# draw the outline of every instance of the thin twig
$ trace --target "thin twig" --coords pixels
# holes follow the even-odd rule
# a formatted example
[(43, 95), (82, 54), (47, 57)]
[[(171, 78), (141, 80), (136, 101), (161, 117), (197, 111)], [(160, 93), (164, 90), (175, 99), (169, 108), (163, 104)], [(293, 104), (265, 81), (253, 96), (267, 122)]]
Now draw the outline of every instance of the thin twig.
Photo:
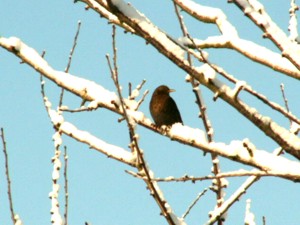
[[(288, 102), (288, 100), (285, 94), (284, 84), (282, 83), (281, 82), (280, 87), (281, 91), (283, 100), (284, 100), (285, 107), (288, 113), (289, 111), (290, 113)], [(290, 118), (290, 124), (292, 122)]]
[(9, 203), (11, 215), (11, 219), (14, 225), (16, 222), (15, 215), (13, 206), (12, 193), (11, 186), (11, 182), (9, 172), (8, 156), (7, 152), (6, 143), (4, 132), (4, 130), (5, 129), (1, 128), (1, 134), (0, 134), (2, 141), (4, 157), (5, 157), (5, 167), (7, 183), (7, 191)]
[(142, 84), (140, 84), (137, 86), (137, 90), (141, 90), (143, 86), (146, 82), (146, 80), (144, 78), (141, 83)]
[(143, 95), (141, 99), (139, 100), (137, 105), (135, 109), (134, 108), (135, 111), (139, 109), (140, 105), (142, 104), (145, 99), (145, 98), (149, 92), (149, 90), (146, 90)]
[(73, 45), (70, 51), (68, 63), (66, 69), (65, 67), (65, 72), (68, 73), (71, 65), (72, 59), (75, 49), (77, 45), (77, 42), (81, 26), (81, 21), (78, 21), (77, 30), (74, 38)]
[[(211, 180), (225, 178), (241, 177), (254, 176), (262, 177), (267, 176), (273, 176), (275, 177), (279, 175), (278, 173), (274, 172), (269, 172), (254, 170), (250, 171), (244, 170), (240, 170), (236, 171), (233, 171), (229, 172), (219, 173), (216, 175), (210, 175), (199, 177), (191, 176), (189, 175), (185, 175), (181, 177), (172, 177), (158, 178), (154, 178), (151, 180), (158, 182), (190, 182), (194, 183), (200, 181)], [(142, 179), (146, 179), (145, 177), (139, 174), (132, 171), (125, 170), (125, 172), (137, 178)]]
[(266, 225), (266, 217), (264, 216), (262, 217), (263, 225)]
[(138, 95), (135, 93), (139, 93), (139, 92), (143, 86), (146, 82), (145, 78), (144, 80), (142, 80), (141, 84), (137, 85), (136, 90), (135, 88), (132, 92), (132, 86), (130, 82), (129, 84), (129, 98), (130, 100), (134, 100)]
[[(281, 91), (283, 100), (284, 102), (285, 107), (288, 113), (289, 111), (290, 113), (288, 102), (288, 100), (285, 94), (284, 84), (282, 83), (281, 82), (280, 87)], [(290, 125), (290, 129), (292, 127), (292, 123), (293, 121), (289, 118)], [(282, 147), (280, 153), (281, 155), (284, 151), (284, 150)]]
[(68, 147), (64, 146), (64, 178), (65, 182), (63, 183), (65, 183), (64, 187), (65, 193), (65, 205), (64, 220), (64, 224), (67, 225), (68, 225), (68, 210), (69, 200), (68, 183), (68, 176), (67, 172), (68, 168), (68, 161), (67, 148)]
[(132, 83), (130, 81), (128, 84), (129, 92), (129, 96), (133, 95), (132, 94)]
[[(72, 59), (75, 49), (77, 45), (77, 41), (79, 34), (81, 25), (81, 21), (78, 21), (78, 24), (76, 33), (74, 38), (73, 45), (70, 51), (68, 63), (66, 69), (65, 67), (65, 72), (68, 73), (71, 65)], [(59, 105), (60, 108), (62, 105), (63, 98), (64, 94), (64, 88), (62, 88), (61, 91)]]
[(189, 214), (191, 210), (196, 204), (202, 196), (206, 193), (208, 189), (207, 188), (205, 189), (201, 192), (200, 192), (196, 198), (188, 208), (186, 212), (182, 215), (182, 218), (184, 218)]

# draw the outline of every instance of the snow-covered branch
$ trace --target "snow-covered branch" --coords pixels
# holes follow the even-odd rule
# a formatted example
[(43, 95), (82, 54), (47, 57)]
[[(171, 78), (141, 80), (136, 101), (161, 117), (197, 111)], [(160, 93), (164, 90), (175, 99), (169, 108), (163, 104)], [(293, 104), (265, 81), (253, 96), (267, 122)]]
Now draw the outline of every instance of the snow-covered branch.
[[(211, 7), (203, 6), (190, 0), (175, 0), (176, 4), (182, 8), (186, 12), (200, 21), (208, 23), (214, 23), (219, 29), (222, 35), (220, 36), (213, 36), (209, 37), (205, 40), (195, 40), (196, 45), (202, 49), (209, 48), (228, 48), (233, 49), (247, 57), (252, 60), (267, 66), (275, 70), (288, 75), (295, 78), (300, 79), (300, 73), (298, 69), (290, 62), (279, 54), (272, 51), (251, 41), (246, 40), (239, 38), (238, 32), (232, 24), (228, 20), (225, 14), (219, 9)], [(183, 40), (186, 45), (190, 43)], [(189, 47), (193, 47), (193, 45), (189, 45)]]
[[(208, 48), (227, 48), (235, 50), (240, 53), (252, 60), (256, 62), (260, 63), (272, 69), (300, 80), (300, 73), (298, 69), (291, 63), (287, 59), (282, 57), (281, 55), (270, 50), (251, 41), (245, 40), (240, 38), (228, 39), (222, 36), (212, 36), (204, 40), (194, 40), (198, 47), (203, 49)], [(183, 42), (190, 47), (194, 47), (192, 45), (188, 45), (188, 42)]]
[(230, 0), (234, 3), (242, 10), (244, 14), (252, 20), (259, 28), (263, 30), (264, 34), (264, 37), (270, 39), (278, 48), (282, 52), (282, 56), (287, 58), (290, 62), (294, 64), (296, 68), (300, 69), (300, 61), (299, 57), (300, 51), (300, 46), (295, 42), (290, 40), (287, 36), (272, 20), (268, 14), (265, 10), (263, 5), (259, 1), (255, 0), (248, 1), (242, 0)]
[(219, 143), (214, 142), (208, 143), (205, 138), (204, 132), (200, 130), (187, 127), (177, 123), (178, 124), (174, 124), (167, 134), (173, 140), (177, 140), (186, 144), (190, 142), (190, 145), (201, 149), (208, 152), (214, 153), (248, 165), (251, 165), (265, 172), (272, 171), (272, 173), (278, 173), (278, 176), (284, 177), (295, 181), (299, 181), (300, 177), (300, 162), (292, 161), (281, 156), (277, 156), (273, 154), (269, 153), (265, 151), (256, 149), (255, 146), (251, 146), (251, 152), (246, 145), (251, 145), (248, 140), (240, 141), (233, 141), (229, 144)]
[(290, 15), (290, 19), (288, 29), (290, 32), (289, 40), (293, 41), (300, 43), (299, 42), (298, 25), (296, 13), (299, 9), (300, 8), (296, 5), (296, 1), (295, 0), (291, 0), (291, 7), (289, 11)]
[(224, 202), (221, 207), (217, 208), (213, 211), (210, 213), (210, 217), (209, 221), (207, 221), (206, 225), (211, 225), (220, 218), (223, 214), (227, 212), (227, 211), (234, 203), (235, 202), (239, 200), (239, 199), (253, 183), (259, 179), (259, 177), (255, 176), (251, 176)]
[[(236, 89), (232, 89), (228, 86), (216, 78), (216, 74), (212, 74), (210, 70), (199, 69), (199, 68), (192, 66), (185, 60), (183, 56), (186, 50), (179, 44), (175, 40), (171, 38), (157, 27), (146, 17), (131, 6), (121, 1), (107, 0), (108, 4), (110, 7), (111, 12), (117, 15), (119, 19), (135, 29), (138, 34), (150, 43), (160, 52), (185, 71), (196, 79), (202, 84), (214, 92), (216, 96), (223, 99), (248, 119), (268, 136), (270, 137), (287, 151), (287, 152), (300, 159), (300, 144), (299, 146), (300, 139), (296, 136), (277, 124), (268, 117), (263, 116), (259, 112), (248, 105), (236, 96)], [(203, 57), (199, 56), (199, 60)]]
[(115, 24), (122, 27), (127, 31), (133, 33), (135, 33), (135, 31), (130, 27), (126, 24), (121, 22), (116, 16), (107, 10), (107, 4), (106, 0), (74, 0), (74, 2), (80, 1), (86, 3), (88, 6), (89, 7), (93, 9), (98, 13), (105, 18), (111, 23)]
[[(180, 142), (208, 152), (215, 153), (222, 156), (260, 169), (267, 172), (278, 173), (280, 177), (295, 181), (300, 181), (300, 163), (287, 159), (281, 156), (275, 156), (263, 150), (254, 149), (253, 155), (251, 155), (245, 146), (243, 141), (234, 141), (227, 145), (223, 143), (208, 143), (206, 139), (203, 131), (178, 124), (173, 125), (172, 129), (165, 130), (161, 129), (155, 129), (149, 119), (145, 117), (142, 112), (131, 110), (127, 110), (132, 118), (139, 124), (156, 132), (166, 135), (172, 139)], [(1, 46), (20, 57), (23, 61), (54, 82), (72, 93), (90, 101), (95, 107), (100, 106), (119, 114), (123, 114), (118, 106), (119, 101), (115, 93), (109, 91), (94, 82), (55, 70), (34, 50), (26, 45), (16, 38), (7, 39), (2, 37), (0, 39), (0, 46)], [(298, 149), (300, 144), (299, 138), (272, 122), (270, 118), (263, 117), (255, 110), (247, 106), (247, 112), (242, 113), (253, 114), (255, 121), (259, 126), (263, 126), (267, 125), (268, 132), (276, 131), (272, 135), (278, 135), (284, 142), (283, 147), (291, 145)], [(97, 144), (98, 140), (93, 136), (85, 132), (80, 131), (73, 125), (65, 121), (56, 111), (52, 110), (53, 116), (52, 122), (59, 127), (60, 131), (80, 141), (87, 143), (94, 148)], [(126, 153), (126, 150), (116, 149), (113, 154), (102, 152), (119, 160), (124, 159), (128, 164), (132, 164), (132, 157)], [(230, 94), (226, 87), (224, 90)], [(99, 150), (103, 149), (100, 145)], [(83, 141), (82, 137), (86, 137)], [(241, 102), (236, 103), (242, 104)]]

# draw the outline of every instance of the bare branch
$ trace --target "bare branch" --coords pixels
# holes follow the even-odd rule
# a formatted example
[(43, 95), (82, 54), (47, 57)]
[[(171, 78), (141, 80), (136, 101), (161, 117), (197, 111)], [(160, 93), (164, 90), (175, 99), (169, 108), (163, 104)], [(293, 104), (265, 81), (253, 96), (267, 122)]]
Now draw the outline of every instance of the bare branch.
[(77, 42), (81, 26), (81, 21), (78, 21), (77, 30), (75, 36), (74, 35), (73, 45), (70, 51), (68, 63), (66, 69), (65, 67), (65, 72), (68, 73), (71, 65), (72, 59), (75, 49), (77, 45)]
[(266, 217), (264, 216), (262, 217), (263, 225), (266, 225)]
[[(78, 21), (78, 25), (76, 33), (74, 38), (73, 45), (70, 51), (68, 63), (66, 68), (65, 69), (65, 73), (68, 73), (71, 65), (73, 55), (77, 44), (77, 40), (79, 35), (81, 23), (81, 21)], [(63, 106), (62, 105), (64, 92), (64, 87), (63, 89), (62, 87), (60, 96), (59, 107)]]
[[(276, 177), (280, 175), (279, 173), (273, 172), (267, 172), (256, 170), (251, 170), (251, 171), (240, 169), (241, 170), (227, 172), (219, 173), (216, 175), (210, 175), (199, 177), (188, 175), (184, 175), (181, 177), (173, 177), (173, 176), (162, 178), (155, 178), (151, 179), (154, 181), (161, 182), (190, 182), (194, 183), (199, 181), (212, 180), (219, 178), (226, 178), (243, 177), (252, 176), (263, 177), (272, 176)], [(145, 177), (144, 177), (139, 174), (132, 171), (125, 170), (125, 172), (137, 178), (141, 179), (145, 179)]]
[(191, 210), (196, 204), (200, 199), (207, 191), (208, 190), (207, 188), (205, 189), (201, 192), (200, 192), (196, 198), (188, 208), (186, 212), (182, 215), (182, 218), (184, 218), (189, 214)]
[(280, 87), (281, 91), (285, 106), (287, 111), (289, 112), (290, 111), (289, 108), (288, 103), (288, 99), (286, 97), (284, 88), (284, 84), (282, 83), (281, 82)]
[(9, 172), (8, 154), (7, 153), (6, 142), (4, 133), (4, 129), (2, 127), (1, 130), (1, 134), (0, 134), (2, 142), (3, 150), (5, 161), (5, 171), (7, 182), (7, 191), (9, 203), (10, 210), (12, 223), (15, 224), (16, 224), (17, 220), (16, 221), (15, 214), (13, 204), (12, 196), (11, 183)]
[(143, 102), (145, 99), (145, 98), (149, 92), (149, 90), (146, 90), (143, 94), (142, 98), (139, 100), (137, 105), (135, 109), (136, 110), (138, 110), (140, 106)]
[(291, 0), (291, 7), (289, 11), (290, 15), (290, 19), (288, 29), (290, 31), (290, 35), (289, 38), (291, 41), (295, 41), (299, 43), (299, 38), (297, 26), (298, 25), (297, 21), (297, 17), (296, 12), (297, 10), (298, 12), (299, 8), (296, 4), (296, 0)]
[(300, 65), (299, 54), (300, 48), (295, 42), (291, 42), (285, 34), (271, 19), (271, 18), (265, 10), (262, 4), (255, 0), (248, 1), (240, 0), (231, 0), (230, 2), (235, 3), (244, 13), (250, 19), (264, 32), (264, 37), (269, 39), (282, 51), (282, 56), (287, 58), (299, 71), (300, 69)]

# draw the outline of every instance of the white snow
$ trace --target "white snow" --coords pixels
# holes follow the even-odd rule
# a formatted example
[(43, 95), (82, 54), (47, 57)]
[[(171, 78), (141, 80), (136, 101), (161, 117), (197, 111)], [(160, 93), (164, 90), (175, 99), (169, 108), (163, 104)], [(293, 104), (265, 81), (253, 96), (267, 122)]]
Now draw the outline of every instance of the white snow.
[(55, 148), (56, 148), (62, 144), (62, 139), (60, 134), (58, 133), (60, 132), (54, 132), (56, 133), (52, 136), (54, 143)]
[[(226, 178), (222, 178), (220, 179), (221, 181), (221, 186), (224, 187), (228, 187), (229, 186), (229, 182)], [(223, 198), (225, 196), (225, 192), (223, 193), (224, 195)]]
[(14, 225), (23, 225), (23, 224), (18, 214), (15, 214), (14, 217), (15, 221), (16, 221)]
[(112, 3), (124, 14), (136, 23), (137, 23), (139, 27), (153, 39), (154, 39), (158, 42), (172, 54), (176, 55), (176, 57), (182, 59), (183, 61), (184, 57), (185, 51), (172, 41), (171, 41), (169, 37), (157, 27), (153, 24), (151, 22), (145, 15), (141, 13), (137, 10), (133, 8), (130, 4), (126, 4), (125, 2), (117, 0), (112, 0)]
[(123, 100), (125, 104), (129, 109), (134, 110), (136, 109), (138, 104), (135, 100), (131, 100), (124, 98), (123, 99)]
[(98, 102), (94, 100), (95, 101), (93, 101), (88, 104), (88, 108), (91, 109), (97, 109), (98, 107)]
[(219, 158), (214, 158), (216, 159), (213, 159), (212, 163), (214, 164), (218, 164), (219, 162)]
[(49, 109), (48, 112), (49, 113), (49, 117), (50, 117), (53, 124), (56, 125), (62, 124), (64, 121), (64, 119), (62, 115), (61, 115), (56, 111), (52, 109)]
[(295, 133), (299, 132), (300, 128), (300, 125), (297, 123), (293, 121), (292, 121), (290, 129), (291, 133)]
[(191, 82), (191, 78), (192, 78), (188, 73), (185, 78), (186, 83), (187, 82)]
[(68, 110), (70, 108), (68, 106), (64, 105), (63, 105), (58, 109), (63, 110)]
[(57, 170), (53, 170), (52, 175), (52, 179), (54, 180), (58, 180), (60, 176), (59, 171)]
[(256, 225), (255, 220), (255, 216), (250, 210), (251, 204), (251, 200), (249, 199), (247, 199), (246, 204), (245, 221), (244, 219), (245, 225)]
[(135, 97), (139, 96), (139, 91), (136, 89), (135, 88), (132, 92), (130, 97), (133, 98), (137, 98)]
[(111, 92), (106, 89), (100, 85), (92, 81), (90, 81), (80, 77), (74, 76), (70, 74), (59, 71), (55, 71), (53, 75), (60, 86), (65, 86), (70, 89), (74, 90), (77, 92), (82, 96), (86, 96), (91, 98), (95, 101), (97, 101), (93, 104), (96, 104), (96, 102), (104, 103), (105, 104), (110, 105), (113, 100), (117, 105), (119, 101), (117, 95), (113, 92)]
[(118, 159), (122, 159), (127, 162), (134, 162), (134, 158), (131, 153), (117, 146), (109, 144), (96, 137), (85, 131), (82, 131), (78, 129), (72, 124), (68, 122), (63, 122), (60, 127), (60, 131), (63, 132), (81, 142), (89, 144), (92, 148), (96, 149), (102, 152), (108, 156), (113, 157)]
[(206, 135), (205, 132), (199, 129), (191, 128), (187, 126), (184, 126), (180, 123), (175, 123), (171, 128), (169, 131), (169, 136), (170, 134), (171, 139), (175, 137), (187, 140), (192, 143), (195, 142), (203, 142), (207, 143)]
[(235, 85), (235, 87), (232, 92), (231, 95), (232, 97), (236, 97), (241, 89), (247, 85), (245, 81), (238, 81)]
[(8, 44), (12, 46), (13, 47), (15, 51), (20, 51), (22, 46), (22, 43), (20, 39), (16, 37), (10, 37), (8, 40)]
[(209, 64), (205, 63), (206, 64), (201, 65), (203, 66), (197, 67), (197, 71), (205, 76), (205, 79), (208, 81), (213, 80), (215, 79), (217, 74), (216, 75), (216, 71), (212, 68), (211, 67)]
[(144, 113), (140, 112), (141, 111), (127, 110), (128, 115), (130, 115), (132, 117), (138, 122), (144, 121), (145, 117)]
[(280, 134), (281, 138), (285, 140), (292, 145), (294, 149), (296, 149), (300, 150), (300, 138), (292, 133), (286, 129), (280, 126), (273, 122), (272, 123), (270, 118), (269, 117), (270, 122), (270, 126), (273, 131), (279, 134)]

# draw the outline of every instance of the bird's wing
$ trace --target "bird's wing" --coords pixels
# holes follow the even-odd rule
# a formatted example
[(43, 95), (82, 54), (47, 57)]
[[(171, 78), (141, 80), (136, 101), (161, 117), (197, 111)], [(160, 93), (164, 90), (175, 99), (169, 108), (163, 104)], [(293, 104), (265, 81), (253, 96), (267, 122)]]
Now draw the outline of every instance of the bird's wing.
[(176, 104), (174, 100), (170, 97), (168, 100), (167, 102), (166, 100), (167, 107), (165, 107), (165, 113), (169, 114), (167, 115), (172, 115), (172, 116), (174, 120), (174, 121), (178, 122), (183, 123), (182, 120), (180, 113)]

